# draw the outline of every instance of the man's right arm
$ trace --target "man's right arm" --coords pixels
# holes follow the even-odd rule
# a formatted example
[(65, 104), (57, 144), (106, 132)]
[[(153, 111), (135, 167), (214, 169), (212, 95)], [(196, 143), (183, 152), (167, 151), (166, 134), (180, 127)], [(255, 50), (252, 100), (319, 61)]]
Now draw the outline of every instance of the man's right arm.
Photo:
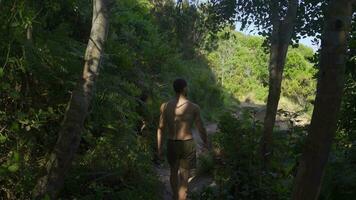
[(207, 132), (204, 126), (202, 118), (200, 113), (200, 109), (201, 108), (197, 107), (195, 113), (195, 125), (199, 132), (199, 134), (204, 144), (204, 147), (207, 148), (208, 148), (208, 143)]

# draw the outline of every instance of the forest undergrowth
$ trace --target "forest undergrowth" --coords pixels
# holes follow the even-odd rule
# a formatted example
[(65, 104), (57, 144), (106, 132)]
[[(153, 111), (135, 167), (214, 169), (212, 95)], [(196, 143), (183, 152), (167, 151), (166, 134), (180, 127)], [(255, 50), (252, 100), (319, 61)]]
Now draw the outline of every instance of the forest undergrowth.
[[(242, 101), (261, 105), (265, 104), (268, 93), (268, 54), (263, 46), (264, 38), (245, 35), (236, 31), (230, 23), (219, 23), (213, 20), (223, 16), (210, 14), (212, 7), (183, 4), (179, 7), (172, 1), (165, 2), (144, 0), (120, 0), (115, 2), (111, 8), (110, 25), (99, 77), (89, 115), (85, 121), (85, 130), (81, 136), (81, 142), (60, 194), (59, 199), (87, 199), (154, 200), (162, 198), (161, 184), (154, 169), (156, 158), (156, 130), (158, 122), (160, 104), (173, 96), (172, 82), (178, 77), (184, 77), (189, 83), (188, 97), (201, 107), (204, 121), (219, 123), (219, 132), (210, 137), (215, 150), (201, 159), (200, 170), (213, 176), (217, 187), (208, 187), (198, 193), (192, 194), (192, 199), (289, 199), (307, 127), (293, 127), (287, 131), (275, 131), (275, 149), (271, 163), (271, 171), (264, 173), (258, 155), (262, 126), (249, 112), (245, 112), (236, 120), (236, 114)], [(33, 0), (0, 1), (0, 199), (31, 199), (37, 180), (45, 171), (45, 165), (56, 142), (72, 91), (80, 77), (86, 44), (90, 36), (91, 8), (85, 0), (56, 0), (49, 2), (40, 2)], [(336, 138), (321, 193), (322, 200), (354, 199), (356, 186), (355, 159), (355, 72), (351, 67), (348, 72), (344, 99)], [(282, 109), (293, 114), (311, 116), (315, 94), (317, 69), (313, 50), (300, 44), (298, 48), (289, 48), (282, 87)], [(354, 51), (349, 60), (349, 66), (355, 67)], [(142, 120), (146, 122), (146, 127), (141, 131)], [(353, 50), (355, 45), (353, 36)]]

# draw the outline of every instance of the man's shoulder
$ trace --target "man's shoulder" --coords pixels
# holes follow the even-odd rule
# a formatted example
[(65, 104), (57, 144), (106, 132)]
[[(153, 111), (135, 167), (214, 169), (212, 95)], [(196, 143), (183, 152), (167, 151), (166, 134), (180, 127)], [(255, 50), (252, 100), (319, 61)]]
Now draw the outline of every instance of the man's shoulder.
[(194, 111), (200, 111), (200, 109), (199, 105), (190, 101), (189, 102), (189, 103)]
[(171, 107), (175, 105), (175, 103), (174, 99), (170, 99), (172, 100), (169, 100), (161, 104), (160, 109), (162, 111), (166, 110), (168, 107)]
[(170, 100), (169, 100), (161, 104), (161, 108), (164, 107), (162, 108), (166, 108), (166, 107), (171, 105), (174, 104), (174, 100), (172, 99)]
[(163, 103), (162, 103), (160, 107), (160, 111), (163, 112), (166, 108), (169, 102), (165, 102)]

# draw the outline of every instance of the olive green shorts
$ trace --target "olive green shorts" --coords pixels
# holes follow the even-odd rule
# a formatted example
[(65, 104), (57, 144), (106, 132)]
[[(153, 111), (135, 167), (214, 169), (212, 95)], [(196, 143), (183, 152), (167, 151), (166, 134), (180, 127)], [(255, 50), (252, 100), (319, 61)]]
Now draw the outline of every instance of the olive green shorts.
[(167, 159), (171, 167), (180, 167), (184, 169), (192, 169), (196, 168), (196, 145), (193, 139), (187, 140), (174, 140), (168, 139), (167, 144)]

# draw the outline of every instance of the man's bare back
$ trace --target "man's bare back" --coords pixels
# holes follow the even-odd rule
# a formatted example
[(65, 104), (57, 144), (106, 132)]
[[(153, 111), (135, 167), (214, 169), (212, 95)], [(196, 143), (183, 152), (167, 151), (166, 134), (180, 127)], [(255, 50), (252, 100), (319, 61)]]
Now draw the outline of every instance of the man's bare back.
[(188, 140), (193, 138), (192, 133), (192, 129), (194, 122), (199, 121), (200, 116), (199, 113), (199, 107), (195, 104), (187, 100), (181, 100), (173, 99), (166, 103), (161, 106), (162, 112), (167, 128), (167, 135), (168, 139), (177, 140)]

